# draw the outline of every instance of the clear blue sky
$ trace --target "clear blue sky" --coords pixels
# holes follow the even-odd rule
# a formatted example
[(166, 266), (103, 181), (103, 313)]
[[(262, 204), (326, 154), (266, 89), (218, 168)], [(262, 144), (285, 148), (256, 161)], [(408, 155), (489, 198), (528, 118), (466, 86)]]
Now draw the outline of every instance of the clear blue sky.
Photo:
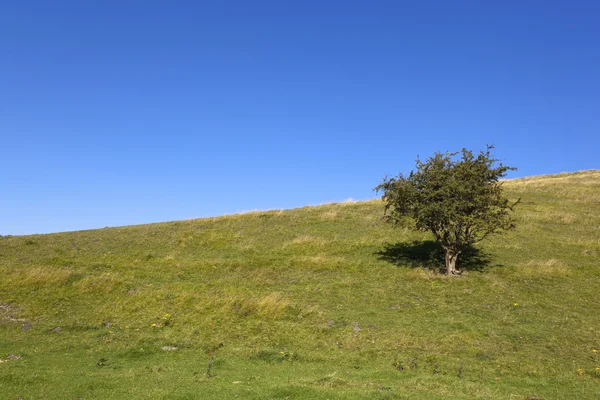
[(438, 150), (479, 149), (491, 142), (504, 163), (520, 168), (511, 177), (600, 168), (600, 2), (596, 1), (245, 1), (15, 1), (0, 2), (0, 234), (44, 233), (210, 216), (253, 209), (280, 209), (351, 198), (368, 200), (384, 175), (410, 171), (418, 154), (423, 158)]

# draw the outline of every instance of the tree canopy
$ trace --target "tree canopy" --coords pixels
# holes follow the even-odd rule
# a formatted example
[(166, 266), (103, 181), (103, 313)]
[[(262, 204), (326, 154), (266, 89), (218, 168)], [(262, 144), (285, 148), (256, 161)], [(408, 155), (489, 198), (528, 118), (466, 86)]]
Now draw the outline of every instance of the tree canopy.
[(475, 156), (472, 151), (463, 148), (461, 152), (436, 153), (424, 162), (417, 158), (415, 171), (411, 171), (408, 176), (402, 175), (390, 178), (386, 177), (375, 190), (383, 193), (382, 198), (385, 203), (384, 217), (394, 225), (404, 223), (409, 217), (414, 223), (413, 227), (418, 230), (431, 232), (446, 252), (446, 274), (460, 273), (456, 267), (456, 260), (464, 249), (484, 239), (494, 233), (515, 228), (515, 222), (510, 212), (519, 201), (512, 203), (503, 194), (501, 178), (510, 170), (517, 169), (503, 164), (491, 154), (492, 146), (488, 147)]

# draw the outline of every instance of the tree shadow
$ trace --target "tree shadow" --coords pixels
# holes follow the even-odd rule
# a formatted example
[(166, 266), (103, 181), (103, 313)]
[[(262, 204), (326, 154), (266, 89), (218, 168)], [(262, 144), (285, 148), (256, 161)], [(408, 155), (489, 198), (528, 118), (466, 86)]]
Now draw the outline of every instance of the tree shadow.
[[(386, 261), (397, 266), (408, 266), (412, 268), (422, 267), (435, 270), (445, 271), (445, 254), (443, 249), (438, 242), (430, 240), (420, 241), (416, 240), (411, 242), (401, 242), (387, 245), (381, 250), (376, 252), (378, 259)], [(480, 249), (471, 246), (463, 250), (459, 256), (457, 262), (457, 268), (461, 270), (474, 271), (484, 271), (492, 262), (490, 254)]]

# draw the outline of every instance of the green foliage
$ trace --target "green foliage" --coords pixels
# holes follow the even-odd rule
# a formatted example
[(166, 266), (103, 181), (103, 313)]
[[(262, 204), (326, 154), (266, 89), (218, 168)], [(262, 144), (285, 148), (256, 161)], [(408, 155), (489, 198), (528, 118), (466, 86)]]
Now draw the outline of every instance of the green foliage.
[(376, 187), (377, 192), (383, 192), (386, 219), (395, 225), (405, 222), (408, 216), (414, 223), (413, 227), (419, 231), (431, 232), (446, 252), (446, 265), (448, 273), (454, 272), (453, 260), (465, 249), (491, 234), (515, 228), (514, 219), (510, 214), (514, 206), (503, 194), (500, 179), (506, 175), (507, 171), (516, 169), (504, 165), (491, 155), (492, 146), (488, 146), (486, 151), (482, 151), (476, 156), (469, 150), (463, 148), (460, 158), (455, 157), (460, 153), (436, 153), (424, 162), (417, 160), (416, 165), (417, 169), (406, 176), (401, 174), (394, 178), (385, 178), (382, 184)]

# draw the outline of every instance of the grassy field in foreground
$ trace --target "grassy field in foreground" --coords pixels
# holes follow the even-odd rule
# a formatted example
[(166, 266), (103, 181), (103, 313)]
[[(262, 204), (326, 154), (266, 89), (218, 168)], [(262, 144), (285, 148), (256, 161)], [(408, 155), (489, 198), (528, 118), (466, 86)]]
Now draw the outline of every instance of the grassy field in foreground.
[(259, 212), (215, 218), (44, 235), (0, 237), (0, 398), (5, 399), (354, 399), (600, 399), (600, 170), (506, 181), (505, 188), (511, 198), (523, 198), (517, 210), (518, 230), (488, 240), (462, 261), (469, 271), (460, 278), (447, 278), (430, 266), (437, 255), (429, 236), (391, 228), (381, 221), (383, 204), (378, 201), (334, 204), (290, 210)]

